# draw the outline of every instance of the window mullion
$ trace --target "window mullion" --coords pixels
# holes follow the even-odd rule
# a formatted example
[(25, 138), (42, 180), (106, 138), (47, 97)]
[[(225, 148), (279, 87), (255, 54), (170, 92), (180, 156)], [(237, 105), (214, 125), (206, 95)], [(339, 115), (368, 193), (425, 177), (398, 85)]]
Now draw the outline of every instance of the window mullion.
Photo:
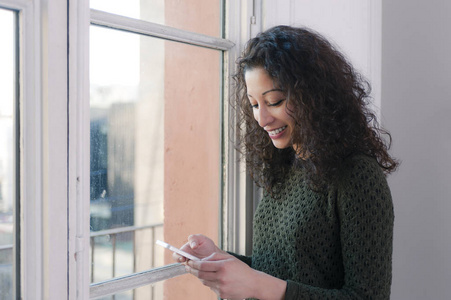
[(89, 40), (90, 12), (88, 0), (70, 0), (68, 10), (69, 19), (68, 26), (69, 49), (68, 60), (68, 81), (69, 85), (68, 98), (68, 185), (68, 224), (69, 228), (68, 245), (68, 274), (69, 282), (68, 291), (69, 299), (89, 299), (89, 250), (90, 234), (89, 223), (90, 205), (89, 201), (90, 177), (89, 161), (90, 157), (89, 138)]
[[(241, 154), (236, 151), (233, 140), (225, 144), (226, 165), (225, 170), (226, 187), (224, 190), (224, 210), (225, 214), (224, 223), (223, 242), (227, 250), (242, 254), (250, 254), (251, 250), (252, 232), (252, 224), (255, 202), (257, 202), (260, 193), (256, 190), (252, 181), (247, 175), (245, 167), (244, 160), (239, 158)], [(249, 38), (253, 37), (261, 31), (262, 21), (262, 0), (255, 0), (244, 3), (237, 1), (226, 1), (226, 8), (227, 15), (226, 20), (226, 38), (232, 41), (236, 44), (234, 48), (227, 52), (228, 73), (227, 78), (236, 71), (236, 67), (235, 63)], [(225, 113), (224, 120), (228, 123), (223, 125), (229, 132), (225, 133), (225, 136), (235, 137), (238, 133), (235, 131), (236, 112), (226, 100), (224, 111)], [(234, 97), (233, 92), (233, 87), (229, 84), (225, 92), (227, 97)], [(247, 199), (254, 199), (252, 202)]]

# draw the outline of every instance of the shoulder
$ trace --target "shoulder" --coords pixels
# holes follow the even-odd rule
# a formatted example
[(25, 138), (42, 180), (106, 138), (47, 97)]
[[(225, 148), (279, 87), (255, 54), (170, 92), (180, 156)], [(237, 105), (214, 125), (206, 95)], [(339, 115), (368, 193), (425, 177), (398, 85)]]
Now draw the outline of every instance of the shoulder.
[(391, 224), (393, 220), (393, 205), (391, 193), (386, 177), (381, 168), (375, 159), (364, 155), (358, 155), (347, 159), (343, 166), (341, 174), (336, 187), (336, 196), (337, 206), (341, 219), (348, 221), (353, 218), (360, 219), (370, 219), (369, 223), (375, 222), (372, 218), (379, 220), (385, 220), (387, 224)]
[(347, 180), (351, 179), (360, 180), (366, 180), (370, 177), (376, 177), (381, 179), (385, 179), (385, 176), (383, 172), (376, 159), (367, 155), (361, 154), (356, 154), (349, 157), (344, 160), (341, 167), (339, 171), (339, 180), (344, 178)]
[(340, 169), (336, 187), (337, 187), (339, 193), (348, 195), (353, 194), (362, 196), (366, 196), (378, 194), (382, 194), (389, 195), (390, 193), (386, 177), (383, 171), (375, 158), (360, 154), (345, 159)]

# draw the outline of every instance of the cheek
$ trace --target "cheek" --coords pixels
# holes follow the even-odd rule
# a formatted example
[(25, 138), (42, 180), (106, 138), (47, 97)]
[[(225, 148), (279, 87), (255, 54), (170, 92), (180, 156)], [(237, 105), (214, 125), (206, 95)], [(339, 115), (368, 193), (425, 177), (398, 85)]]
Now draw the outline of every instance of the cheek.
[(291, 132), (293, 130), (295, 126), (295, 122), (293, 118), (289, 115), (287, 114), (284, 119), (285, 119), (285, 123), (291, 128)]
[(288, 121), (287, 122), (293, 125), (294, 125), (295, 122), (293, 116), (292, 117), (292, 112), (289, 111), (289, 108), (287, 108), (284, 112), (284, 119)]
[(258, 115), (256, 111), (254, 109), (253, 111), (253, 115), (254, 119), (258, 122), (259, 120), (258, 119)]

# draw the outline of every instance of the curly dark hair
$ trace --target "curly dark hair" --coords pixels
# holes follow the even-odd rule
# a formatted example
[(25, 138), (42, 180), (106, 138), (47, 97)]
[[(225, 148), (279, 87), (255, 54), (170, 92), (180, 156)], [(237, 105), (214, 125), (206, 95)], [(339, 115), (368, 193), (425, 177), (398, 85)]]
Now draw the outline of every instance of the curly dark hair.
[[(360, 75), (337, 49), (321, 35), (309, 29), (286, 26), (277, 26), (259, 34), (248, 42), (242, 55), (237, 61), (237, 73), (233, 76), (236, 85), (235, 106), (238, 111), (237, 127), (238, 135), (237, 147), (245, 156), (247, 168), (256, 184), (270, 191), (283, 179), (288, 169), (298, 160), (305, 170), (307, 182), (317, 188), (330, 185), (335, 179), (336, 173), (345, 158), (357, 153), (362, 153), (375, 158), (386, 174), (395, 170), (399, 163), (388, 154), (391, 143), (391, 135), (379, 126), (375, 115), (369, 108), (371, 87), (367, 80)], [(245, 72), (254, 68), (263, 68), (273, 80), (275, 86), (283, 91), (286, 97), (286, 108), (295, 121), (295, 126), (291, 139), (293, 145), (302, 145), (296, 151), (291, 147), (284, 149), (277, 149), (272, 143), (267, 133), (258, 124), (254, 118), (252, 109), (249, 104), (245, 81)], [(382, 138), (383, 134), (388, 137), (388, 141)]]

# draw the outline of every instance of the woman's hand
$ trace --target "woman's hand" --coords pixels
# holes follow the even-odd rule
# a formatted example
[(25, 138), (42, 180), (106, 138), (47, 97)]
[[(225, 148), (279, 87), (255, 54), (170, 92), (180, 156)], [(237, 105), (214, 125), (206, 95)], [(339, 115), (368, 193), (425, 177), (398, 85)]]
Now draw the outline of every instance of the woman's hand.
[(220, 297), (224, 299), (240, 299), (252, 297), (252, 281), (254, 270), (244, 263), (227, 253), (216, 253), (216, 252), (200, 261), (188, 261), (187, 266), (187, 271), (200, 279), (203, 284), (207, 286), (212, 290)]
[(286, 282), (259, 271), (253, 269), (243, 262), (217, 247), (212, 240), (203, 235), (192, 235), (188, 237), (188, 242), (180, 249), (202, 259), (198, 261), (189, 260), (175, 253), (173, 255), (174, 260), (180, 262), (186, 262), (186, 266), (187, 272), (199, 278), (203, 284), (209, 287), (220, 297), (224, 299), (233, 299), (256, 298), (264, 300), (275, 299), (279, 300), (284, 298), (286, 287)]
[[(214, 253), (226, 253), (219, 249), (212, 240), (207, 237), (203, 235), (190, 235), (188, 238), (188, 242), (180, 248), (180, 249), (201, 259), (202, 259), (211, 255)], [(173, 257), (174, 260), (181, 263), (187, 261), (186, 258), (175, 253), (174, 252)]]
[(284, 298), (286, 286), (286, 282), (253, 269), (243, 262), (229, 254), (223, 252), (221, 253), (214, 253), (208, 257), (204, 258), (200, 261), (188, 261), (187, 266), (187, 271), (200, 279), (203, 284), (207, 286), (212, 290), (220, 297), (224, 299), (241, 299), (254, 297), (261, 299), (275, 299), (279, 300)]

